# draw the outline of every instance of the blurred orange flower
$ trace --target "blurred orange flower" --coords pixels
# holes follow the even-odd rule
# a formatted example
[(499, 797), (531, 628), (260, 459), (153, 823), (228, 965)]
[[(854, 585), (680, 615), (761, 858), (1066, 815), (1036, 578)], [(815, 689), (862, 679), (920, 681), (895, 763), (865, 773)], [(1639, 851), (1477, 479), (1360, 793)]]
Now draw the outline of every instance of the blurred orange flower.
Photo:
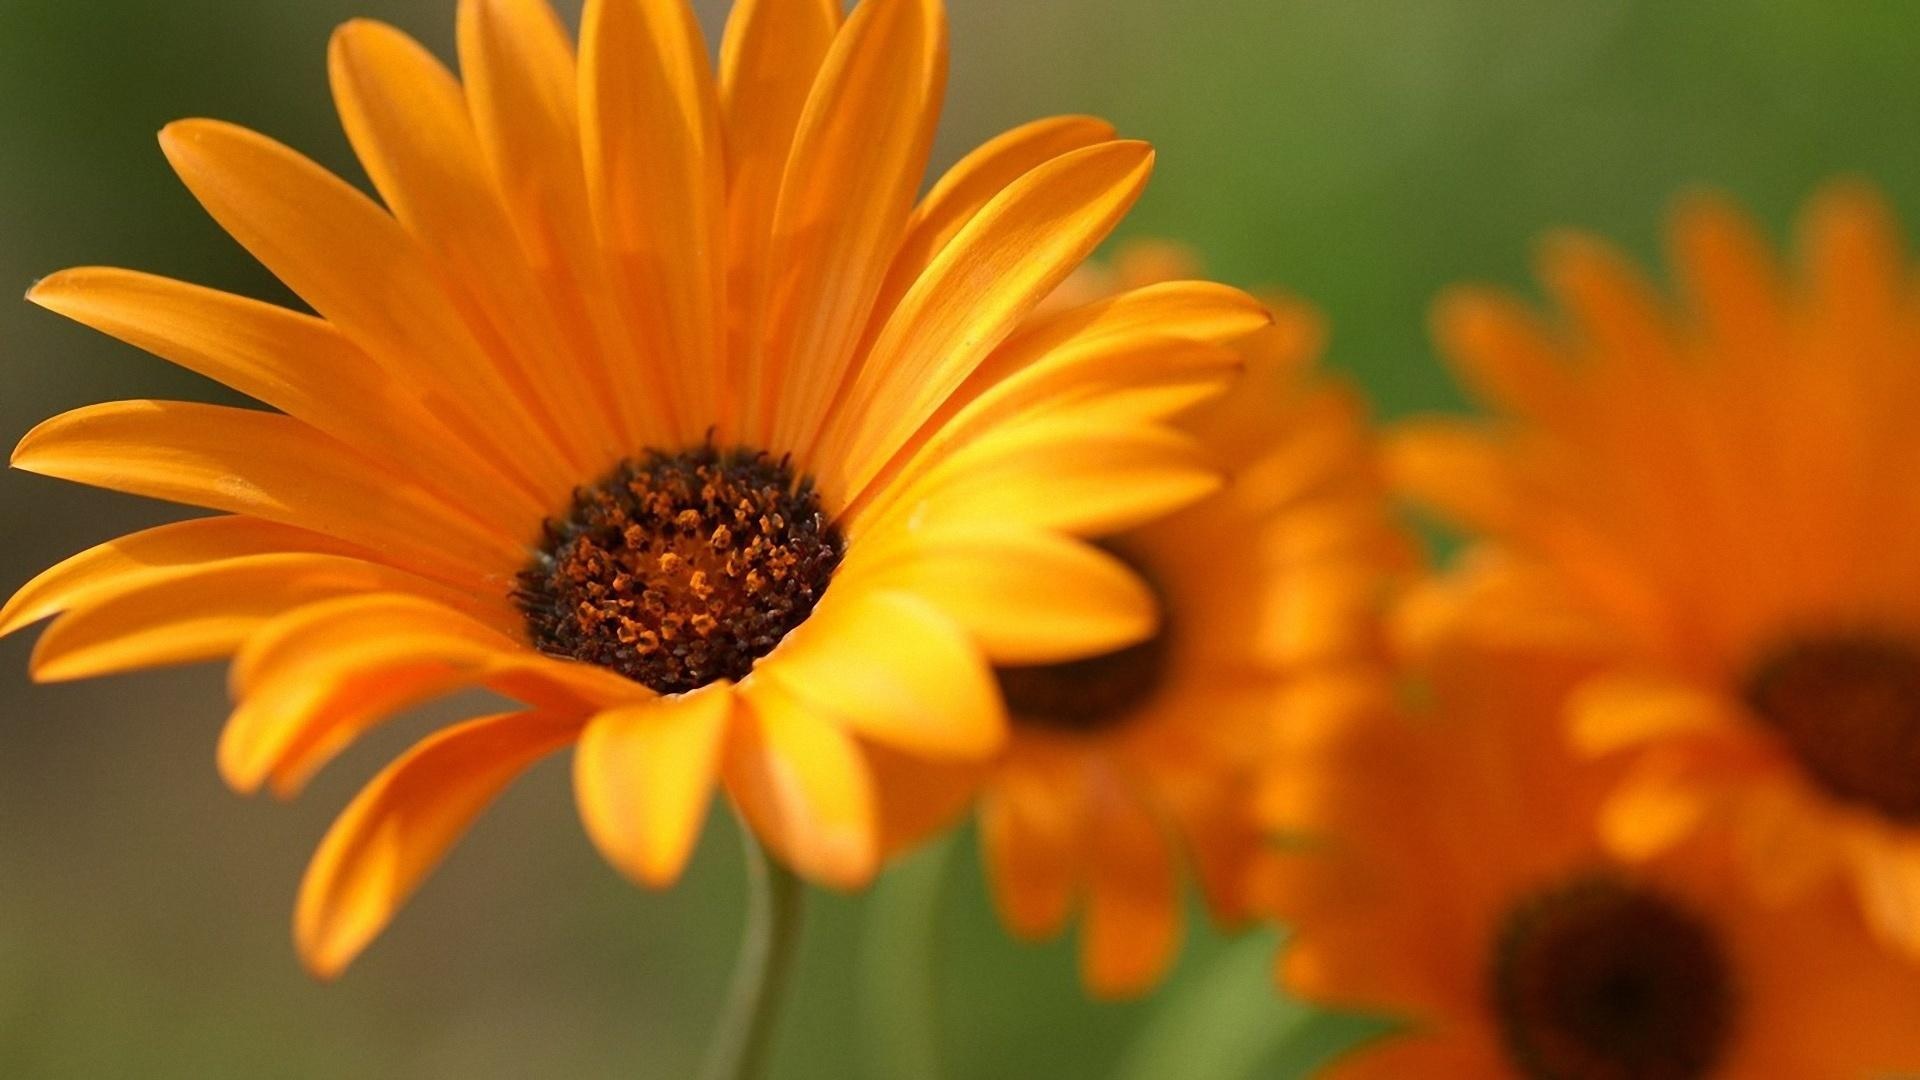
[[(1362, 405), (1348, 387), (1313, 369), (1324, 339), (1320, 317), (1300, 302), (1277, 298), (1274, 325), (1227, 349), (1215, 345), (1216, 362), (1244, 361), (1247, 373), (1226, 396), (1206, 402), (1207, 386), (1148, 388), (1114, 405), (1130, 409), (1180, 398), (1189, 405), (1181, 420), (1229, 479), (1223, 491), (1164, 519), (1116, 533), (1102, 543), (1149, 582), (1164, 614), (1160, 632), (1147, 642), (1062, 663), (1001, 663), (996, 672), (1012, 719), (1012, 741), (984, 768), (880, 769), (882, 805), (903, 807), (888, 818), (936, 829), (977, 793), (984, 856), (1002, 921), (1025, 938), (1058, 934), (1076, 907), (1084, 908), (1080, 962), (1085, 985), (1103, 997), (1141, 993), (1160, 980), (1176, 955), (1182, 931), (1182, 867), (1192, 870), (1214, 915), (1231, 923), (1245, 917), (1245, 866), (1264, 843), (1251, 816), (1252, 787), (1275, 721), (1285, 722), (1291, 697), (1318, 694), (1321, 680), (1377, 670), (1379, 611), (1392, 577), (1408, 565), (1409, 546), (1390, 518)], [(1180, 249), (1157, 243), (1125, 247), (1111, 264), (1091, 264), (1054, 302), (1063, 304), (1195, 269)]]
[(1543, 643), (1604, 658), (1568, 703), (1574, 736), (1589, 752), (1632, 751), (1633, 765), (1608, 803), (1605, 834), (1620, 855), (1653, 856), (1702, 831), (1726, 830), (1758, 897), (1781, 903), (1844, 878), (1879, 935), (1920, 956), (1920, 558), (1920, 496), (1912, 481), (1920, 453), (1912, 422), (1920, 407), (1920, 307), (1896, 222), (1873, 192), (1843, 183), (1816, 197), (1803, 218), (1798, 273), (1783, 270), (1749, 221), (1716, 198), (1685, 203), (1671, 228), (1674, 271), (1688, 303), (1670, 304), (1615, 252), (1590, 237), (1559, 237), (1544, 250), (1543, 277), (1564, 318), (1548, 326), (1514, 300), (1483, 290), (1460, 290), (1438, 308), (1437, 333), (1461, 374), (1498, 414), (1491, 422), (1425, 421), (1398, 436), (1392, 466), (1400, 486), (1483, 541), (1466, 576), (1438, 588), (1422, 604), (1431, 625), (1462, 624), (1484, 640)]
[[(1232, 376), (1207, 350), (1267, 322), (1250, 297), (1205, 283), (1167, 284), (1037, 320), (1029, 317), (1125, 214), (1147, 180), (1153, 153), (1087, 117), (1040, 121), (996, 139), (917, 198), (945, 85), (947, 23), (939, 0), (867, 0), (845, 19), (837, 0), (741, 0), (730, 21), (716, 73), (685, 0), (591, 0), (579, 55), (545, 0), (464, 0), (458, 33), (465, 84), (397, 29), (355, 21), (333, 39), (330, 74), (347, 134), (388, 209), (269, 138), (211, 120), (169, 126), (162, 146), (184, 181), (218, 221), (319, 313), (319, 318), (126, 270), (74, 269), (40, 283), (34, 301), (247, 393), (280, 412), (141, 400), (90, 407), (41, 424), (13, 454), (17, 468), (228, 513), (128, 536), (74, 558), (24, 587), (0, 616), (6, 632), (58, 614), (38, 645), (34, 674), (52, 681), (232, 655), (236, 707), (219, 758), (234, 788), (290, 793), (355, 738), (398, 710), (465, 687), (489, 687), (530, 707), (448, 729), (407, 754), (360, 795), (319, 849), (297, 905), (297, 944), (316, 974), (335, 975), (372, 939), (489, 799), (534, 759), (575, 742), (575, 785), (586, 830), (617, 868), (650, 885), (678, 877), (719, 780), (762, 839), (804, 873), (831, 886), (861, 886), (875, 873), (879, 841), (866, 745), (929, 759), (983, 760), (1007, 737), (991, 666), (1128, 646), (1154, 633), (1153, 597), (1123, 563), (1071, 537), (1128, 527), (1188, 503), (1218, 486), (1197, 441), (1159, 422), (1177, 400)], [(1174, 401), (1140, 399), (1152, 385), (1175, 385)]]
[(1500, 651), (1448, 642), (1435, 647), (1413, 670), (1421, 701), (1394, 707), (1360, 701), (1299, 725), (1273, 776), (1264, 812), (1291, 848), (1265, 865), (1264, 894), (1294, 934), (1280, 959), (1279, 978), (1291, 993), (1321, 1005), (1388, 1013), (1401, 1022), (1399, 1030), (1342, 1058), (1325, 1075), (1350, 1080), (1535, 1080), (1576, 1077), (1724, 1078), (1826, 1077), (1862, 1079), (1920, 1067), (1920, 1030), (1911, 1025), (1909, 1003), (1920, 999), (1920, 971), (1875, 944), (1835, 883), (1780, 908), (1753, 905), (1723, 846), (1697, 839), (1645, 864), (1612, 858), (1596, 834), (1596, 816), (1620, 772), (1620, 763), (1588, 759), (1566, 747), (1558, 715), (1590, 667), (1549, 654)]

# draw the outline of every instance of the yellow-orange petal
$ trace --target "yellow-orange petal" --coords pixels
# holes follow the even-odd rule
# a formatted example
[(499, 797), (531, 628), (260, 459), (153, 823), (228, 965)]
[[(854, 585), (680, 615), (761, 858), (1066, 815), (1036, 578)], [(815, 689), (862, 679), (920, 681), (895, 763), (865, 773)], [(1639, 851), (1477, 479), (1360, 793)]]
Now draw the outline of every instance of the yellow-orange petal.
[(757, 680), (742, 690), (748, 707), (739, 713), (725, 752), (724, 775), (728, 792), (758, 836), (775, 854), (809, 879), (833, 888), (856, 889), (870, 882), (879, 864), (873, 780), (856, 744), (833, 723), (821, 719), (771, 680)]
[(1147, 286), (1035, 319), (1011, 336), (975, 374), (969, 385), (982, 390), (1059, 350), (1116, 347), (1144, 338), (1174, 338), (1198, 342), (1230, 343), (1238, 341), (1273, 323), (1273, 315), (1260, 302), (1241, 290), (1211, 282), (1177, 281)]
[(1610, 850), (1628, 859), (1644, 860), (1670, 850), (1697, 831), (1713, 812), (1720, 792), (1684, 767), (1660, 755), (1636, 764), (1602, 805), (1598, 823), (1600, 833)]
[(1672, 328), (1664, 303), (1642, 272), (1613, 245), (1595, 236), (1569, 231), (1550, 236), (1539, 246), (1539, 276), (1581, 332), (1600, 348), (1591, 359), (1601, 368), (1615, 372), (1642, 369), (1671, 354)]
[(1574, 744), (1584, 752), (1602, 754), (1659, 739), (1708, 732), (1726, 726), (1730, 720), (1723, 699), (1694, 685), (1666, 678), (1621, 674), (1588, 680), (1570, 697), (1567, 708)]
[(648, 432), (665, 428), (647, 394), (648, 381), (631, 376), (638, 369), (594, 229), (584, 173), (577, 69), (570, 34), (546, 0), (462, 0), (458, 18), (458, 41), (468, 109), (505, 211), (519, 235), (521, 248), (554, 311), (607, 427), (622, 448), (645, 444)]
[(762, 346), (749, 360), (748, 401), (756, 444), (806, 451), (846, 375), (907, 220), (929, 156), (946, 76), (946, 21), (938, 0), (869, 0), (858, 6), (834, 40), (800, 119), (774, 213), (768, 258), (774, 272), (754, 337)]
[(878, 743), (862, 742), (860, 746), (875, 784), (881, 858), (887, 862), (925, 840), (956, 825), (972, 807), (974, 798), (993, 768), (991, 762), (971, 763), (931, 760), (896, 751)]
[(1868, 184), (1844, 181), (1827, 184), (1806, 206), (1799, 224), (1799, 241), (1807, 268), (1816, 311), (1844, 331), (1881, 325), (1893, 318), (1908, 296), (1908, 273), (1898, 224), (1884, 197)]
[[(769, 257), (774, 215), (781, 185), (792, 151), (801, 116), (843, 18), (838, 0), (741, 0), (733, 5), (722, 44), (719, 75), (721, 106), (725, 121), (728, 171), (728, 274), (730, 333), (724, 386), (745, 387), (756, 345), (750, 335), (762, 323), (769, 275), (776, 271)], [(748, 394), (723, 394), (721, 424), (723, 437), (742, 438)]]
[(849, 472), (837, 479), (839, 490), (857, 494), (887, 461), (1045, 297), (1110, 233), (1141, 193), (1152, 169), (1153, 151), (1143, 142), (1105, 143), (1060, 156), (1014, 182), (965, 225), (902, 299), (862, 362), (839, 413), (846, 420), (825, 432), (823, 456)]
[(905, 594), (877, 588), (843, 575), (807, 620), (798, 627), (756, 668), (755, 679), (777, 683), (786, 698), (821, 721), (840, 725), (861, 737), (925, 756), (976, 759), (995, 753), (1006, 737), (1005, 721), (990, 667), (963, 629), (927, 602)]
[(127, 401), (82, 408), (42, 422), (25, 436), (11, 456), (14, 468), (127, 493), (241, 514), (317, 532), (376, 551), (393, 563), (450, 581), (481, 582), (513, 571), (525, 560), (524, 548), (361, 454), (289, 417), (259, 411), (183, 402)]
[(28, 294), (28, 300), (282, 410), (364, 453), (415, 474), (444, 492), (459, 492), (463, 506), (498, 529), (521, 528), (529, 516), (544, 512), (466, 452), (433, 416), (402, 391), (401, 384), (331, 325), (322, 320), (270, 304), (143, 273), (109, 268), (76, 268), (43, 278)]
[(1759, 358), (1778, 354), (1790, 341), (1786, 320), (1788, 288), (1774, 255), (1754, 222), (1724, 198), (1698, 194), (1683, 201), (1674, 213), (1670, 236), (1671, 258), (1710, 334), (1736, 355), (1749, 354)]
[(439, 266), (451, 298), (505, 386), (576, 474), (589, 474), (618, 449), (581, 364), (568, 357), (559, 332), (518, 249), (516, 233), (503, 208), (458, 80), (428, 51), (401, 31), (377, 21), (356, 19), (336, 31), (329, 50), (329, 72), (336, 104), (352, 146), (391, 211)]
[(1099, 420), (1159, 420), (1222, 389), (1241, 364), (1242, 351), (1229, 345), (1270, 324), (1271, 316), (1257, 301), (1240, 291), (1207, 283), (1181, 282), (1149, 287), (1030, 322), (986, 359), (899, 451), (849, 509), (849, 520), (880, 512), (911, 486), (909, 482), (959, 447), (993, 429), (1054, 410), (1072, 408)]
[(1114, 420), (1165, 421), (1227, 390), (1244, 365), (1240, 351), (1230, 345), (1146, 334), (1134, 340), (1108, 338), (1063, 346), (1005, 378), (973, 400), (927, 443), (933, 448), (1000, 425), (1057, 411), (1074, 410), (1081, 415)]
[(950, 401), (895, 456), (849, 513), (850, 522), (880, 511), (919, 476), (957, 448), (992, 431), (1067, 412), (1096, 423), (1163, 423), (1226, 391), (1242, 367), (1241, 354), (1229, 345), (1147, 336), (1136, 340), (1105, 338), (1083, 348), (1061, 347), (962, 404)]
[(1878, 939), (1908, 957), (1920, 957), (1920, 891), (1920, 858), (1909, 846), (1896, 850), (1879, 851), (1869, 869), (1863, 869), (1854, 875), (1854, 884), (1869, 923)]
[(717, 90), (700, 29), (686, 0), (590, 0), (583, 15), (581, 53), (583, 140), (589, 196), (601, 244), (613, 260), (616, 287), (622, 291), (637, 335), (669, 398), (673, 435), (683, 443), (697, 442), (716, 413), (721, 388), (716, 384), (725, 327), (725, 170)]
[(1007, 527), (1060, 530), (1088, 536), (1110, 535), (1158, 518), (1220, 489), (1222, 481), (1195, 438), (1167, 428), (1089, 419), (1067, 412), (992, 433), (958, 449), (890, 501), (886, 513), (862, 524), (873, 530), (882, 522), (909, 518), (924, 528), (940, 522), (990, 522)]
[(574, 758), (574, 788), (579, 812), (590, 838), (611, 865), (640, 884), (661, 889), (677, 880), (699, 837), (717, 781), (723, 742), (735, 705), (733, 685), (721, 681), (695, 691), (609, 711), (596, 716), (583, 733)]
[(1513, 529), (1520, 518), (1507, 458), (1487, 432), (1469, 421), (1431, 418), (1403, 422), (1390, 433), (1382, 451), (1388, 482), (1396, 491), (1439, 513), (1452, 523), (1498, 535)]
[(1003, 921), (1017, 934), (1030, 939), (1044, 939), (1059, 932), (1070, 915), (1085, 871), (1085, 853), (1080, 846), (1085, 825), (1077, 777), (1037, 776), (1031, 766), (1015, 766), (1001, 773), (981, 798), (980, 819), (982, 852), (994, 901)]
[[(1776, 778), (1749, 785), (1741, 794), (1740, 812), (1734, 834), (1736, 851), (1745, 867), (1747, 883), (1761, 906), (1779, 907), (1804, 902), (1818, 887), (1831, 881), (1841, 865), (1846, 841), (1834, 836), (1831, 811), (1809, 796), (1798, 779)], [(1920, 924), (1911, 929), (1913, 943), (1920, 944)], [(1914, 916), (1920, 916), (1920, 904), (1910, 899)]]
[(77, 606), (91, 606), (144, 585), (165, 573), (187, 567), (198, 567), (238, 557), (284, 553), (332, 554), (371, 559), (369, 551), (313, 532), (246, 517), (219, 516), (174, 523), (123, 536), (77, 554), (48, 569), (20, 588), (0, 611), (0, 637)]
[(384, 370), (459, 435), (467, 450), (482, 459), (542, 507), (552, 503), (578, 481), (535, 422), (495, 374), (493, 365), (446, 293), (428, 257), (399, 224), (364, 195), (293, 150), (247, 129), (215, 121), (195, 120), (170, 124), (161, 135), (162, 147), (179, 176), (221, 226), (337, 328), (381, 362)]
[(1567, 368), (1550, 333), (1529, 309), (1512, 297), (1486, 289), (1456, 288), (1446, 293), (1435, 303), (1431, 320), (1434, 336), (1463, 382), (1485, 402), (1503, 410), (1544, 419), (1564, 415), (1572, 389)]
[(1030, 171), (1062, 155), (1116, 138), (1115, 128), (1104, 120), (1088, 116), (1060, 116), (1033, 121), (1008, 131), (980, 145), (940, 177), (914, 211), (875, 308), (882, 315), (889, 313), (940, 252), (993, 198)]
[(1108, 997), (1129, 996), (1143, 991), (1162, 978), (1176, 952), (1182, 930), (1175, 859), (1170, 842), (1147, 811), (1129, 792), (1105, 791), (1089, 828), (1088, 892), (1081, 944), (1082, 979), (1093, 994)]
[(579, 729), (579, 718), (533, 712), (483, 718), (450, 728), (418, 744), (368, 785), (334, 824), (316, 852), (300, 888), (294, 923), (296, 944), (305, 966), (319, 979), (335, 978), (383, 929), (479, 813), (513, 780), (536, 760), (570, 743)]
[[(431, 597), (440, 603), (461, 604), (464, 598), (431, 582), (387, 566), (335, 555), (277, 553), (236, 558), (156, 572), (131, 586), (74, 607), (45, 630), (36, 646), (30, 667), (36, 680), (66, 681), (144, 668), (209, 660), (230, 654), (270, 619), (315, 601), (372, 592), (395, 592)], [(467, 601), (467, 608), (477, 616), (487, 615)]]
[(457, 21), (459, 54), (468, 108), (483, 151), (496, 178), (501, 198), (535, 267), (549, 267), (586, 249), (591, 233), (584, 174), (581, 168), (577, 72), (572, 42), (563, 23), (547, 0), (461, 0)]
[(217, 756), (222, 777), (237, 791), (250, 794), (270, 779), (281, 796), (294, 795), (314, 773), (366, 731), (401, 710), (480, 681), (488, 670), (525, 651), (514, 639), (459, 612), (427, 600), (399, 594), (371, 592), (315, 602), (290, 610), (262, 626), (237, 654), (228, 680), (237, 706), (221, 734)]
[(860, 560), (862, 579), (875, 587), (896, 589), (923, 600), (963, 627), (990, 659), (999, 664), (1051, 663), (1115, 650), (1147, 638), (1158, 624), (1159, 612), (1153, 593), (1125, 563), (1093, 546), (1048, 533), (1001, 528), (983, 524), (957, 524), (874, 538), (877, 549)]

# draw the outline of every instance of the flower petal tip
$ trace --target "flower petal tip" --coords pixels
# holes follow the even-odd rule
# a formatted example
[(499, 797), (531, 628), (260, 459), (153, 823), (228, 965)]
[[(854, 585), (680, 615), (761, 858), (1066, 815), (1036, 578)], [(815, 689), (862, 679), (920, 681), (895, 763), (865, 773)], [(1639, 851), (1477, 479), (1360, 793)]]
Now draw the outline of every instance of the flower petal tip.
[(324, 940), (325, 930), (295, 926), (295, 948), (302, 967), (311, 979), (323, 984), (333, 983), (339, 979), (357, 956), (359, 948), (350, 950)]

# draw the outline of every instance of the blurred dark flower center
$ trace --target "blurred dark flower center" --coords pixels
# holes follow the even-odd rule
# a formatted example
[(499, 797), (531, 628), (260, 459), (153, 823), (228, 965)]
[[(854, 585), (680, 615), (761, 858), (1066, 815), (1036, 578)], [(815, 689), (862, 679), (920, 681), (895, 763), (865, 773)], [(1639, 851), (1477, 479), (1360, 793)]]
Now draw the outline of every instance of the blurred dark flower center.
[(751, 450), (719, 451), (707, 446), (671, 454), (653, 451), (624, 463), (600, 484), (577, 490), (567, 515), (545, 522), (545, 544), (531, 566), (521, 572), (516, 597), (535, 645), (547, 654), (606, 667), (664, 694), (690, 691), (721, 679), (738, 680), (812, 612), (842, 557), (844, 546), (809, 482), (796, 479), (788, 463)]
[(1776, 732), (1809, 774), (1838, 799), (1866, 806), (1903, 823), (1920, 823), (1920, 657), (1911, 646), (1890, 638), (1854, 634), (1806, 638), (1788, 645), (1760, 664), (1746, 686), (1745, 698), (1755, 714)]
[[(1100, 734), (1122, 725), (1159, 690), (1167, 674), (1170, 646), (1167, 627), (1164, 621), (1155, 636), (1114, 652), (1057, 664), (997, 667), (998, 682), (1014, 722), (1034, 728), (1083, 735)], [(1103, 547), (1123, 560), (1152, 585), (1152, 575), (1145, 573), (1136, 559), (1108, 544)]]
[(1519, 1073), (1530, 1080), (1692, 1080), (1709, 1075), (1721, 1059), (1733, 1027), (1736, 1000), (1726, 957), (1713, 932), (1701, 919), (1655, 891), (1596, 874), (1535, 895), (1514, 908), (1497, 935), (1491, 974), (1493, 1003), (1504, 1045)]

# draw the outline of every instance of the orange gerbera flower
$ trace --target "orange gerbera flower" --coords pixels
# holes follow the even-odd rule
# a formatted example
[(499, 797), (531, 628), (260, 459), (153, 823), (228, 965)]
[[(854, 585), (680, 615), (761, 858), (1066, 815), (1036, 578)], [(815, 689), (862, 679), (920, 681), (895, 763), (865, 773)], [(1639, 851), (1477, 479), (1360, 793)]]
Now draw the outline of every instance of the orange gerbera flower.
[(1862, 1080), (1920, 1067), (1920, 1036), (1908, 1013), (1920, 994), (1920, 972), (1875, 945), (1835, 886), (1779, 908), (1753, 905), (1721, 846), (1696, 842), (1644, 864), (1614, 861), (1596, 835), (1596, 814), (1619, 773), (1618, 763), (1586, 759), (1567, 748), (1557, 716), (1586, 669), (1543, 655), (1461, 649), (1438, 650), (1418, 671), (1428, 689), (1425, 707), (1404, 712), (1362, 699), (1293, 729), (1297, 737), (1275, 773), (1268, 812), (1298, 843), (1267, 868), (1276, 913), (1294, 927), (1279, 973), (1291, 993), (1325, 1005), (1391, 1013), (1405, 1026), (1339, 1060), (1328, 1074), (1348, 1080), (1538, 1080), (1597, 1077), (1740, 1080), (1804, 1077)]
[(1608, 660), (1571, 702), (1573, 731), (1587, 749), (1639, 751), (1607, 814), (1607, 835), (1621, 854), (1649, 856), (1704, 828), (1729, 828), (1760, 896), (1786, 899), (1843, 876), (1884, 938), (1920, 955), (1920, 560), (1920, 497), (1909, 481), (1920, 452), (1920, 309), (1894, 221), (1872, 192), (1843, 184), (1814, 200), (1804, 220), (1801, 272), (1790, 281), (1747, 220), (1715, 200), (1688, 203), (1673, 225), (1674, 264), (1692, 310), (1675, 312), (1619, 257), (1593, 239), (1565, 238), (1547, 248), (1543, 275), (1568, 316), (1565, 328), (1544, 327), (1515, 302), (1480, 290), (1457, 293), (1439, 308), (1438, 333), (1460, 369), (1501, 415), (1494, 422), (1416, 424), (1399, 439), (1394, 468), (1405, 488), (1487, 540), (1472, 579), (1444, 589), (1429, 607), (1438, 619), (1463, 618), (1479, 633), (1597, 648)]
[(91, 407), (43, 423), (14, 452), (17, 468), (227, 512), (122, 538), (55, 568), (21, 590), (0, 618), (7, 631), (59, 613), (35, 653), (35, 675), (52, 681), (234, 654), (236, 710), (219, 746), (221, 770), (236, 789), (290, 792), (357, 736), (396, 710), (462, 687), (487, 686), (529, 707), (445, 730), (400, 759), (356, 801), (320, 847), (297, 904), (297, 943), (313, 971), (331, 976), (369, 942), (485, 802), (534, 759), (575, 742), (575, 785), (587, 831), (616, 867), (649, 885), (673, 881), (695, 841), (717, 777), (763, 840), (810, 877), (841, 887), (865, 883), (878, 859), (868, 744), (926, 758), (983, 759), (1006, 737), (991, 662), (1122, 646), (1153, 633), (1152, 597), (1118, 560), (1069, 539), (1151, 519), (1218, 486), (1194, 440), (1166, 426), (1141, 387), (1221, 388), (1235, 365), (1206, 344), (1247, 334), (1267, 318), (1244, 294), (1205, 284), (1166, 284), (1037, 320), (1028, 317), (1123, 216), (1149, 174), (1151, 150), (1086, 117), (1040, 121), (988, 143), (916, 201), (945, 79), (945, 19), (938, 0), (868, 0), (846, 19), (834, 0), (742, 0), (732, 14), (716, 75), (685, 0), (590, 0), (577, 64), (563, 26), (542, 0), (465, 0), (460, 10), (461, 83), (415, 42), (383, 24), (351, 23), (333, 41), (330, 72), (346, 130), (390, 212), (282, 145), (227, 124), (189, 120), (163, 133), (166, 155), (213, 216), (317, 311), (319, 318), (124, 270), (70, 270), (36, 286), (34, 301), (253, 395), (279, 413), (150, 400)]
[[(1227, 397), (1188, 408), (1181, 419), (1230, 479), (1224, 490), (1172, 516), (1109, 536), (1103, 543), (1149, 582), (1164, 614), (1161, 631), (1145, 642), (1061, 664), (1042, 653), (1001, 656), (997, 675), (1013, 721), (1011, 741), (984, 769), (883, 770), (882, 806), (906, 804), (891, 820), (938, 827), (951, 815), (927, 808), (978, 797), (984, 858), (997, 906), (1006, 924), (1025, 938), (1058, 934), (1077, 905), (1084, 908), (1080, 968), (1089, 989), (1106, 996), (1143, 992), (1160, 979), (1176, 955), (1182, 927), (1181, 867), (1190, 864), (1215, 916), (1231, 922), (1244, 918), (1243, 868), (1263, 842), (1247, 809), (1270, 727), (1288, 713), (1287, 698), (1375, 656), (1379, 603), (1407, 550), (1390, 517), (1360, 404), (1347, 387), (1312, 370), (1324, 337), (1319, 317), (1301, 303), (1275, 302), (1276, 324), (1237, 344), (1248, 373)], [(1129, 247), (1113, 264), (1076, 279), (1059, 302), (1181, 270), (1178, 252), (1158, 245)], [(1070, 618), (1031, 627), (1039, 642), (1067, 632)], [(1190, 392), (1166, 386), (1142, 394), (1190, 399)]]

